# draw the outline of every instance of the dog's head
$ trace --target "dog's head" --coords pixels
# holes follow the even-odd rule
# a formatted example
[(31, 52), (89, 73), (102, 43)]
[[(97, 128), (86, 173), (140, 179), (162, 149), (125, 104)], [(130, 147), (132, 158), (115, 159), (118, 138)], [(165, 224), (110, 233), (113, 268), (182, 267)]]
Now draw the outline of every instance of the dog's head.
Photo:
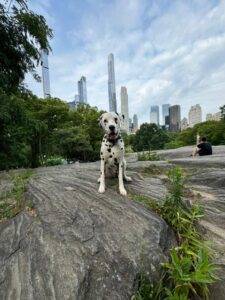
[(116, 139), (119, 135), (120, 130), (122, 122), (124, 119), (124, 115), (120, 116), (120, 115), (114, 112), (109, 112), (101, 115), (99, 119), (99, 123), (105, 131), (109, 140), (116, 140)]

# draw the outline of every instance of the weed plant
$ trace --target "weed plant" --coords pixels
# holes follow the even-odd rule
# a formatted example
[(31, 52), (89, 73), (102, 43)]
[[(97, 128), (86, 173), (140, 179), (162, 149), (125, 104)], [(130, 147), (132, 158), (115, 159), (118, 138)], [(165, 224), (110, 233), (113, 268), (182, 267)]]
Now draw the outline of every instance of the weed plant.
[(165, 198), (163, 202), (159, 203), (145, 197), (136, 196), (134, 199), (145, 204), (157, 213), (162, 216), (165, 221), (172, 227), (175, 233), (177, 241), (177, 246), (171, 249), (169, 262), (162, 262), (163, 270), (161, 280), (156, 285), (149, 281), (147, 276), (142, 275), (140, 279), (140, 283), (138, 291), (133, 299), (138, 300), (189, 300), (187, 299), (196, 300), (209, 299), (209, 294), (208, 285), (218, 280), (215, 274), (217, 269), (216, 265), (212, 263), (213, 253), (208, 243), (202, 239), (197, 227), (199, 220), (203, 217), (202, 208), (196, 205), (192, 206), (185, 201), (183, 197), (184, 184), (186, 183), (187, 179), (180, 168), (175, 168), (168, 171), (169, 189), (170, 193)]
[(143, 151), (142, 153), (138, 153), (138, 161), (158, 161), (162, 160), (159, 155), (155, 152), (148, 150), (150, 151), (145, 152)]

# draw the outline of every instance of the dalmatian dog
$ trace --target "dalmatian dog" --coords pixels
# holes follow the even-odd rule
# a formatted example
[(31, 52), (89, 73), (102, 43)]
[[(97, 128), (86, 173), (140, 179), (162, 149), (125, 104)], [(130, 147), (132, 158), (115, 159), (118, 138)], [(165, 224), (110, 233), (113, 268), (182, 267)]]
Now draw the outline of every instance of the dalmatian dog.
[(123, 178), (127, 181), (132, 181), (132, 179), (126, 175), (126, 162), (124, 156), (125, 151), (124, 147), (124, 143), (120, 134), (121, 124), (125, 116), (120, 117), (117, 113), (113, 112), (109, 112), (101, 115), (99, 121), (100, 127), (101, 125), (105, 132), (105, 134), (102, 141), (100, 153), (101, 161), (101, 174), (98, 180), (100, 184), (99, 189), (99, 193), (105, 193), (105, 177), (111, 178), (118, 176), (119, 182), (119, 188), (120, 194), (126, 196), (127, 193), (124, 187)]

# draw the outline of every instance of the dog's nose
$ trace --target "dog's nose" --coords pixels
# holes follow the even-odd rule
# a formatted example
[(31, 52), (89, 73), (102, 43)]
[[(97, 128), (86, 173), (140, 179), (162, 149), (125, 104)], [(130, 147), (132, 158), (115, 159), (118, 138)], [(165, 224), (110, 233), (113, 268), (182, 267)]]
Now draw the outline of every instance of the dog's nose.
[(113, 131), (115, 130), (115, 126), (114, 125), (110, 125), (109, 128), (112, 132)]

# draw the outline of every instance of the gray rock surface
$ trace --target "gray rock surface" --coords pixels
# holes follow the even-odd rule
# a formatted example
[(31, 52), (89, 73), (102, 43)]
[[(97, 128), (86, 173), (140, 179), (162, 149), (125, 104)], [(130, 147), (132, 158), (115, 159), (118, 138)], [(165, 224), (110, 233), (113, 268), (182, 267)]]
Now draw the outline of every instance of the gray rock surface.
[(205, 208), (205, 215), (201, 225), (204, 230), (203, 234), (205, 238), (214, 242), (213, 246), (216, 252), (216, 261), (220, 268), (219, 275), (221, 280), (211, 286), (210, 300), (225, 300), (225, 173), (224, 169), (225, 159), (225, 146), (213, 147), (214, 153), (211, 157), (189, 157), (192, 147), (185, 147), (174, 150), (157, 151), (166, 160), (157, 162), (137, 162), (137, 155), (133, 154), (127, 157), (128, 165), (128, 175), (133, 178), (133, 183), (125, 184), (129, 197), (123, 197), (118, 194), (118, 180), (108, 180), (106, 194), (99, 194), (97, 182), (99, 171), (99, 163), (77, 164), (72, 165), (37, 169), (28, 186), (26, 197), (26, 201), (33, 204), (33, 208), (30, 212), (25, 210), (11, 220), (0, 223), (0, 299), (42, 300), (53, 299), (76, 299), (81, 300), (114, 299), (125, 300), (130, 298), (136, 288), (138, 274), (144, 270), (150, 270), (151, 279), (157, 280), (160, 271), (159, 262), (167, 256), (169, 248), (175, 244), (174, 236), (164, 221), (141, 205), (131, 199), (133, 194), (147, 196), (158, 201), (162, 199), (167, 191), (165, 181), (165, 171), (176, 165), (182, 166), (189, 175), (190, 201), (203, 204)]
[[(37, 169), (34, 176), (29, 182), (26, 197), (27, 203), (32, 203), (33, 209), (28, 211), (25, 210), (10, 220), (0, 223), (0, 299), (22, 300), (69, 299), (87, 300), (108, 299), (113, 300), (130, 299), (137, 286), (137, 275), (144, 270), (148, 270), (153, 281), (158, 279), (160, 271), (160, 262), (167, 258), (168, 250), (175, 242), (173, 233), (163, 220), (140, 204), (119, 195), (117, 181), (106, 182), (108, 187), (105, 194), (99, 194), (97, 180), (99, 172), (99, 163), (90, 163)], [(134, 177), (133, 183), (126, 186), (130, 193), (146, 189), (142, 192), (158, 199), (167, 191), (159, 179), (155, 178), (148, 180), (132, 171), (129, 175)]]

